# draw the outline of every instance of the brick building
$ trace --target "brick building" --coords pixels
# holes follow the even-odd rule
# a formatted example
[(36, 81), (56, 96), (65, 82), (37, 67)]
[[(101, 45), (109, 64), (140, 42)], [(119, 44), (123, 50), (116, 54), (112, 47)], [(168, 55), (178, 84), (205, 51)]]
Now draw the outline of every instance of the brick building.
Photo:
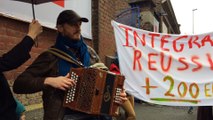
[[(92, 32), (93, 40), (85, 40), (87, 44), (93, 47), (99, 55), (102, 61), (108, 65), (109, 64), (108, 57), (113, 56), (116, 50), (113, 30), (111, 24), (111, 20), (115, 19), (118, 14), (127, 9), (130, 9), (134, 7), (138, 7), (140, 12), (140, 23), (139, 27), (141, 27), (148, 23), (149, 23), (152, 28), (150, 29), (159, 32), (180, 34), (179, 25), (176, 20), (176, 19), (170, 0), (165, 1), (159, 0), (92, 0)], [(19, 20), (8, 17), (0, 14), (0, 55), (1, 55), (9, 50), (19, 42), (27, 32), (28, 26), (29, 23)], [(39, 41), (39, 45), (38, 48), (33, 48), (31, 52), (32, 58), (23, 65), (17, 69), (6, 73), (5, 74), (8, 79), (11, 86), (12, 86), (14, 79), (26, 68), (31, 64), (38, 55), (53, 44), (55, 40), (56, 34), (56, 30), (51, 29), (47, 28), (44, 28), (44, 32), (38, 37)], [(20, 95), (14, 94), (20, 101), (26, 105), (36, 104), (37, 103), (41, 103), (41, 93), (35, 93), (37, 94)]]

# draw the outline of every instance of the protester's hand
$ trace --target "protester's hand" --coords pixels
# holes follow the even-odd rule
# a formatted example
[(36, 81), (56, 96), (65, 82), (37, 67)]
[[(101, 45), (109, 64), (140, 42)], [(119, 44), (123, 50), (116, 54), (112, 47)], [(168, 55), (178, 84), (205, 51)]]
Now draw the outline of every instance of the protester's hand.
[(40, 23), (36, 20), (32, 20), (32, 21), (29, 26), (28, 34), (27, 35), (29, 36), (34, 40), (39, 34), (43, 32), (43, 29)]
[(66, 76), (52, 77), (47, 77), (44, 82), (45, 85), (49, 85), (55, 88), (60, 89), (65, 91), (66, 90), (75, 85), (75, 81), (71, 79), (70, 80), (70, 76), (69, 72)]
[(115, 98), (115, 102), (119, 104), (123, 104), (124, 102), (128, 100), (127, 95), (124, 89), (123, 89), (118, 97)]

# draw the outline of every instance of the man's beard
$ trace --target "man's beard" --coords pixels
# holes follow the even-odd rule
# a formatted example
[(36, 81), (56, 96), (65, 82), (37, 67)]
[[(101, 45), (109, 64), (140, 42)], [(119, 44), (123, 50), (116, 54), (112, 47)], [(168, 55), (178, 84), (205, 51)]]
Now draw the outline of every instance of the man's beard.
[[(74, 37), (71, 38), (67, 35), (65, 35), (63, 36), (73, 41), (79, 41), (81, 39), (81, 35), (78, 33), (77, 33), (79, 36), (79, 38), (74, 38)], [(73, 37), (74, 35), (75, 35), (74, 33)]]

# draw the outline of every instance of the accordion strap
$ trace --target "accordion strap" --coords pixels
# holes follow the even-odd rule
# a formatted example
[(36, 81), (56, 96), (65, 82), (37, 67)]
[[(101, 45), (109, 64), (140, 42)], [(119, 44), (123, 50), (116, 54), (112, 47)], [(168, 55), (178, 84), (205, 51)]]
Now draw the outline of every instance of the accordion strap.
[(68, 54), (56, 48), (50, 48), (46, 51), (49, 52), (62, 59), (74, 64), (80, 67), (84, 67), (84, 65), (76, 60)]

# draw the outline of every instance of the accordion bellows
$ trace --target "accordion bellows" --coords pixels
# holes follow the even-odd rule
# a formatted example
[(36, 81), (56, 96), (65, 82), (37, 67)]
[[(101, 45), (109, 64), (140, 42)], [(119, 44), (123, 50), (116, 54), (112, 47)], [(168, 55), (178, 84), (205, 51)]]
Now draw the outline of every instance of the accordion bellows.
[(98, 69), (92, 68), (72, 68), (70, 72), (71, 76), (71, 79), (75, 80), (76, 84), (76, 85), (70, 88), (66, 93), (64, 99), (64, 104), (63, 102), (64, 107), (67, 107), (73, 110), (74, 110), (90, 114), (99, 115), (107, 114), (108, 115), (113, 116), (117, 116), (116, 112), (118, 107), (119, 107), (119, 104), (115, 103), (116, 100), (119, 100), (119, 96), (123, 88), (124, 80), (125, 79), (123, 75), (117, 75), (113, 73), (106, 71)]

